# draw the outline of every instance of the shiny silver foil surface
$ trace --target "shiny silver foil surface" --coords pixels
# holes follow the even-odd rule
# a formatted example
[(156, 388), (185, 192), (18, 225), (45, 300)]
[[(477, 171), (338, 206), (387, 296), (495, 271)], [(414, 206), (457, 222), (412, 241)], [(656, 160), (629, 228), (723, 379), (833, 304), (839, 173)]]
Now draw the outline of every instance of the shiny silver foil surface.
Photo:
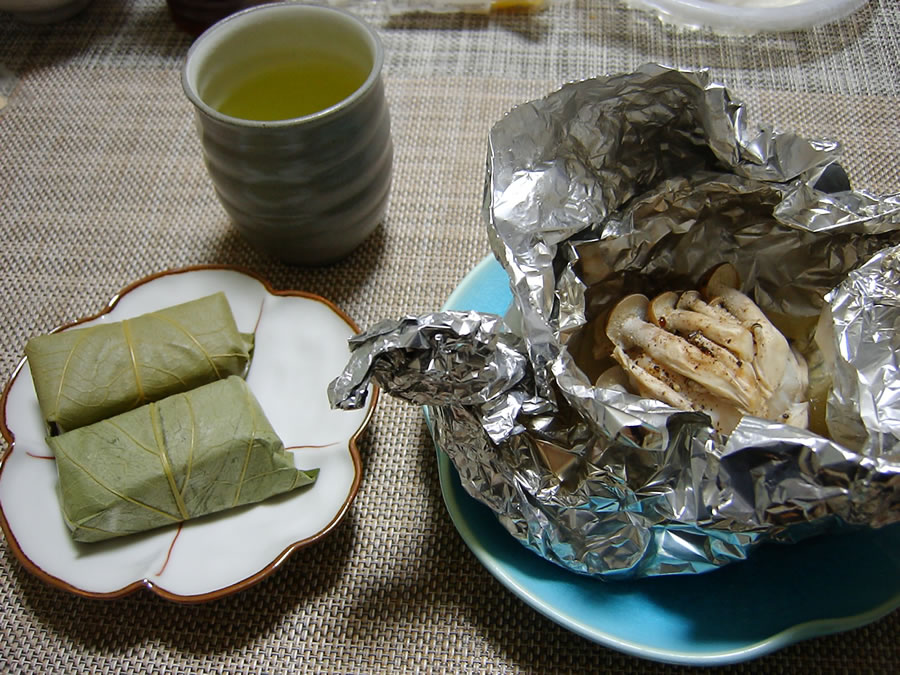
[[(900, 385), (896, 357), (900, 343), (900, 195), (877, 196), (852, 189), (838, 164), (840, 144), (747, 124), (745, 108), (706, 74), (648, 65), (633, 73), (569, 84), (542, 99), (515, 107), (490, 133), (484, 212), (494, 254), (508, 272), (514, 303), (506, 317), (449, 311), (384, 322), (351, 340), (351, 362), (328, 390), (334, 407), (358, 407), (372, 377), (390, 394), (428, 406), (436, 442), (451, 458), (468, 493), (491, 508), (508, 531), (529, 549), (570, 570), (609, 579), (703, 572), (746, 557), (762, 540), (793, 541), (841, 525), (880, 527), (900, 520)], [(707, 416), (594, 384), (602, 364), (600, 327), (609, 308), (626, 293), (693, 288), (711, 265), (732, 262), (747, 292), (808, 360), (813, 403), (809, 430), (747, 416), (727, 437), (714, 430)]]

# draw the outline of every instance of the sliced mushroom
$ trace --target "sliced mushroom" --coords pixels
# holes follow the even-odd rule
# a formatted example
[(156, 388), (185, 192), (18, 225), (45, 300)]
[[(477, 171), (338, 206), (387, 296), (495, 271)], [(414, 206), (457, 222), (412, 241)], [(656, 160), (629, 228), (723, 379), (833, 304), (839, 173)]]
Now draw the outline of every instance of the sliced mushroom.
[(713, 271), (703, 289), (703, 297), (696, 291), (662, 293), (651, 300), (640, 294), (626, 296), (611, 310), (605, 331), (613, 346), (612, 358), (624, 369), (633, 393), (663, 401), (676, 408), (706, 412), (720, 431), (730, 432), (744, 413), (806, 427), (808, 412), (805, 400), (807, 385), (806, 364), (753, 302), (739, 290), (740, 281), (733, 265), (721, 265)]
[(764, 403), (754, 381), (751, 369), (731, 367), (721, 361), (722, 355), (706, 346), (698, 346), (649, 322), (648, 317), (649, 300), (643, 295), (633, 294), (620, 301), (611, 312), (607, 330), (608, 336), (617, 348), (613, 353), (613, 358), (628, 369), (619, 358), (624, 351), (632, 347), (637, 347), (670, 371), (677, 373), (697, 382), (716, 395), (733, 402), (744, 410), (758, 410)]
[(645, 397), (658, 399), (680, 409), (700, 411), (709, 415), (714, 426), (718, 429), (733, 429), (743, 415), (734, 403), (724, 398), (715, 395), (694, 380), (669, 371), (645, 354), (641, 354), (633, 360), (635, 367), (629, 374), (636, 376), (633, 383), (639, 394)]
[(678, 308), (687, 308), (691, 310), (711, 317), (724, 323), (735, 323), (742, 325), (735, 317), (722, 307), (720, 303), (712, 304), (708, 304), (702, 297), (698, 291), (692, 290), (682, 292), (677, 305)]
[(678, 294), (674, 292), (666, 292), (655, 297), (650, 305), (650, 316), (652, 321), (668, 331), (684, 334), (688, 334), (697, 331), (743, 360), (750, 361), (754, 355), (754, 341), (752, 333), (733, 317), (718, 308), (711, 307), (701, 300), (696, 292), (683, 306), (680, 300), (689, 293)]
[(780, 384), (791, 353), (790, 347), (782, 334), (776, 329), (753, 301), (739, 290), (740, 282), (734, 267), (727, 263), (716, 267), (703, 290), (707, 298), (720, 298), (725, 309), (740, 321), (742, 325), (750, 329), (754, 338), (755, 350), (753, 365), (759, 381), (764, 388), (768, 397), (772, 395)]

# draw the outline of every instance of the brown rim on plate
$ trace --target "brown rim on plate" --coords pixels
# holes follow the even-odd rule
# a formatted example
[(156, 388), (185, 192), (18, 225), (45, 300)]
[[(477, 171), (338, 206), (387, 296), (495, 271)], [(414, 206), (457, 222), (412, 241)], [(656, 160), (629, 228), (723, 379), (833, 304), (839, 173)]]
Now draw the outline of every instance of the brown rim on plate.
[[(356, 442), (370, 422), (379, 394), (379, 388), (373, 385), (372, 395), (368, 404), (366, 414), (359, 427), (349, 440), (348, 447), (354, 467), (354, 478), (347, 497), (331, 521), (314, 535), (290, 544), (267, 565), (255, 573), (235, 583), (217, 590), (193, 595), (181, 595), (168, 591), (146, 578), (133, 582), (118, 590), (107, 592), (93, 592), (84, 590), (48, 573), (30, 559), (21, 548), (8, 523), (0, 502), (0, 526), (14, 554), (27, 570), (44, 581), (56, 587), (84, 597), (96, 599), (112, 599), (122, 597), (144, 588), (168, 600), (184, 603), (199, 603), (217, 599), (243, 590), (259, 582), (277, 569), (296, 551), (316, 542), (332, 531), (343, 519), (359, 490), (362, 477), (362, 460)], [(219, 270), (232, 271), (251, 278), (260, 283), (268, 294), (275, 296), (300, 297), (316, 301), (325, 305), (341, 318), (356, 334), (360, 330), (353, 319), (331, 301), (319, 295), (299, 290), (277, 290), (264, 278), (252, 271), (238, 266), (207, 264), (165, 270), (149, 275), (129, 284), (113, 296), (104, 308), (96, 313), (57, 327), (50, 332), (60, 332), (98, 318), (112, 311), (123, 297), (140, 286), (162, 277), (207, 270)], [(0, 433), (8, 445), (0, 460), (0, 475), (2, 475), (7, 459), (15, 449), (15, 437), (7, 425), (6, 410), (8, 394), (27, 360), (24, 356), (15, 367), (0, 396)]]

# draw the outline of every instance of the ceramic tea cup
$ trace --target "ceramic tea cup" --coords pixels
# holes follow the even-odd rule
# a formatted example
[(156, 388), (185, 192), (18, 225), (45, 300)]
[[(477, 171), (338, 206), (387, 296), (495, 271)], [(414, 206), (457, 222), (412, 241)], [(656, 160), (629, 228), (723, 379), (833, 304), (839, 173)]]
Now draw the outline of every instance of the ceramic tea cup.
[(364, 241), (382, 221), (388, 202), (393, 156), (389, 114), (381, 77), (384, 54), (380, 38), (364, 21), (339, 8), (291, 3), (264, 4), (233, 14), (210, 27), (191, 46), (182, 73), (183, 88), (194, 109), (205, 162), (221, 204), (244, 237), (257, 247), (290, 264), (326, 264), (342, 258)]

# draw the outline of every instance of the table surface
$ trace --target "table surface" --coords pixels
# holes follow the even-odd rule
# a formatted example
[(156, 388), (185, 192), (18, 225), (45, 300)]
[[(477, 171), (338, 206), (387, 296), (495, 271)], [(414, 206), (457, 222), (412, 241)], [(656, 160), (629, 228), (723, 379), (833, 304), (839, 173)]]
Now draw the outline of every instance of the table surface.
[[(481, 213), (487, 135), (491, 125), (515, 104), (545, 95), (567, 81), (631, 70), (646, 62), (707, 69), (747, 105), (750, 121), (844, 142), (844, 166), (856, 186), (881, 194), (900, 191), (900, 76), (900, 3), (877, 0), (843, 21), (801, 32), (734, 37), (674, 28), (617, 0), (553, 0), (543, 12), (482, 15), (390, 14), (382, 2), (352, 5), (378, 29), (387, 48), (384, 72), (395, 146), (394, 182), (385, 222), (362, 247), (341, 263), (318, 269), (285, 266), (256, 252), (234, 232), (214, 193), (202, 163), (190, 105), (182, 94), (179, 71), (192, 38), (173, 25), (164, 0), (95, 0), (78, 16), (54, 25), (29, 25), (0, 12), (0, 284), (2, 372), (7, 379), (21, 359), (26, 338), (97, 310), (129, 282), (164, 269), (209, 263), (242, 265), (267, 278), (275, 288), (306, 290), (329, 298), (364, 327), (384, 318), (435, 311), (469, 270), (490, 251)], [(396, 671), (481, 672), (677, 672), (682, 668), (641, 661), (580, 638), (528, 608), (482, 568), (458, 535), (442, 502), (434, 451), (420, 410), (383, 396), (360, 446), (365, 468), (363, 484), (346, 520), (324, 540), (291, 556), (272, 576), (243, 592), (209, 603), (182, 606), (143, 591), (112, 602), (84, 599), (46, 585), (25, 570), (4, 541), (0, 546), (0, 670), (16, 672), (371, 672)], [(900, 657), (900, 613), (896, 612), (860, 629), (801, 642), (745, 665), (723, 666), (721, 672), (889, 672)]]

